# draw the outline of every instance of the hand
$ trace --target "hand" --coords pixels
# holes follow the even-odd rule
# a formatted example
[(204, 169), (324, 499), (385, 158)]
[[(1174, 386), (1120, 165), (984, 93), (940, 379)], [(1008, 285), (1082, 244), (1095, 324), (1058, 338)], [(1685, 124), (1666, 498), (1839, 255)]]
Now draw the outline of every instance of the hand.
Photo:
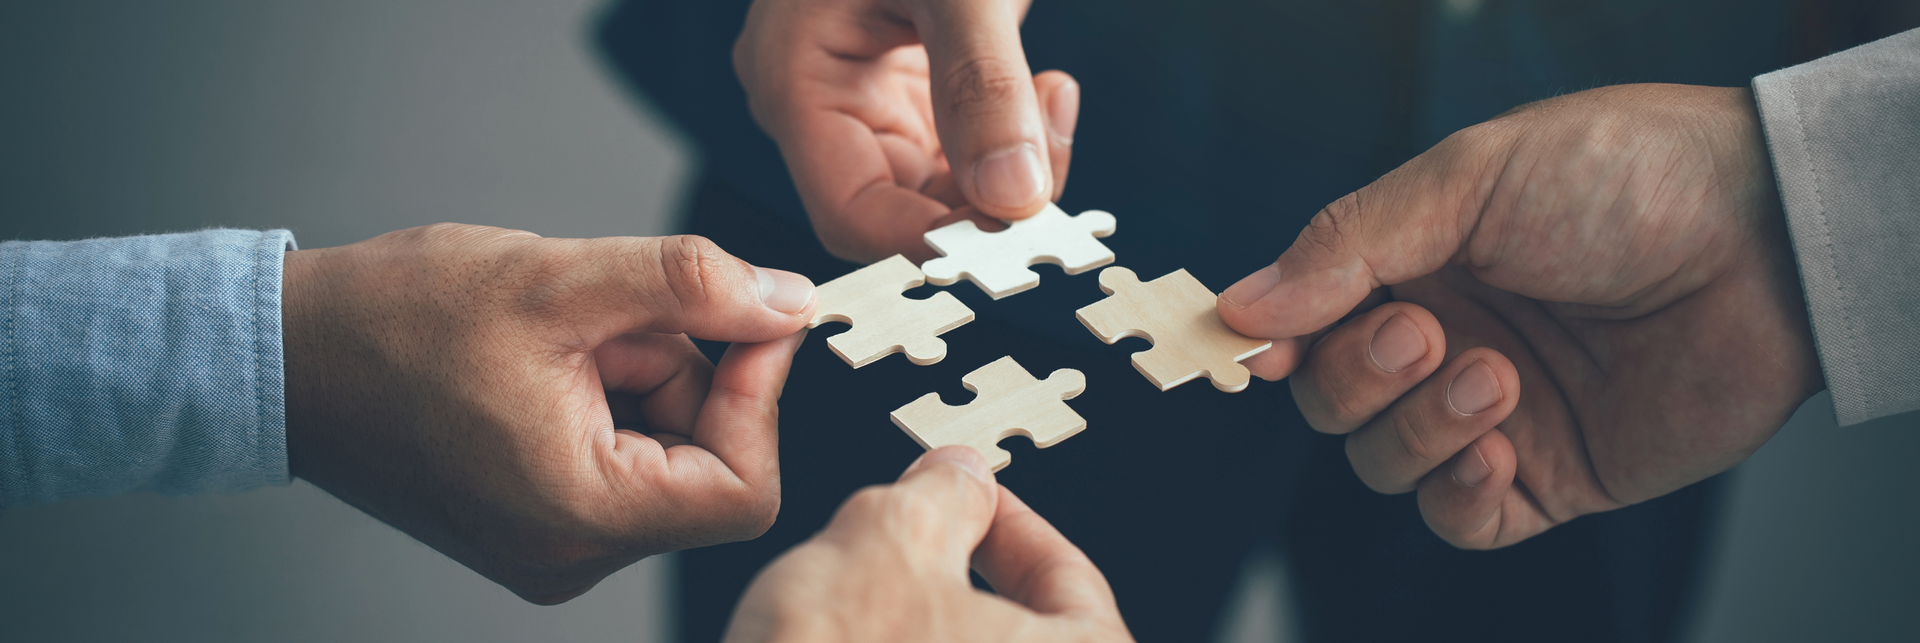
[(1578, 516), (1648, 500), (1728, 469), (1769, 439), (1804, 400), (1823, 386), (1754, 104), (1747, 90), (1663, 85), (1601, 88), (1532, 104), (1452, 136), (1376, 182), (1325, 207), (1279, 260), (1223, 292), (1218, 310), (1230, 326), (1246, 334), (1278, 340), (1274, 349), (1249, 361), (1251, 370), (1271, 380), (1288, 375), (1298, 405), (1316, 430), (1344, 435), (1351, 464), (1364, 482), (1383, 494), (1418, 490), (1420, 510), (1433, 531), (1458, 547), (1489, 548), (1513, 544)]
[(823, 246), (840, 258), (865, 263), (902, 253), (917, 262), (936, 256), (921, 238), (930, 229), (966, 218), (989, 230), (1005, 228), (999, 220), (1023, 220), (1060, 195), (1066, 177), (1080, 89), (1065, 72), (1030, 73), (1017, 31), (1028, 4), (1025, 0), (757, 0), (734, 50), (734, 66), (747, 92), (756, 122), (778, 143)]
[[(894, 485), (864, 488), (845, 503), (824, 531), (779, 557), (756, 578), (737, 607), (725, 641), (734, 642), (1059, 641), (1131, 641), (1105, 578), (1083, 553), (1009, 491), (996, 485), (983, 457), (968, 447), (946, 447), (924, 454)], [(968, 572), (970, 564), (998, 593), (990, 594), (971, 587)]]
[[(529, 233), (476, 226), (439, 225), (396, 232), (350, 246), (288, 254), (283, 304), (290, 464), (293, 472), (535, 603), (558, 603), (583, 593), (610, 573), (651, 554), (756, 537), (770, 525), (780, 505), (775, 404), (813, 304), (813, 284), (796, 274), (753, 268), (698, 237), (543, 239)], [(734, 343), (716, 368), (681, 333)]]

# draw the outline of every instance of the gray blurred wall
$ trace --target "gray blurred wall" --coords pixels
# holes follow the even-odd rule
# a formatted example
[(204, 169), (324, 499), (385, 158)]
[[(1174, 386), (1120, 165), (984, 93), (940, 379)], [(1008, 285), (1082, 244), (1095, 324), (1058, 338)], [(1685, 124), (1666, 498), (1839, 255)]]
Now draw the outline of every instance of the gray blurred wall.
[[(451, 221), (522, 228), (552, 237), (663, 234), (690, 162), (684, 150), (605, 78), (585, 38), (597, 1), (335, 0), (300, 2), (177, 0), (138, 3), (89, 0), (0, 3), (0, 238), (57, 239), (229, 226), (291, 228), (304, 248), (341, 245), (409, 226)], [(661, 641), (669, 628), (664, 572), (671, 559), (649, 560), (616, 575), (585, 597), (552, 609), (527, 604), (468, 570), (304, 483), (234, 495), (177, 499), (140, 496), (13, 508), (0, 517), (0, 641)]]
[[(228, 226), (292, 228), (305, 248), (338, 245), (406, 227), (445, 220), (515, 227), (551, 236), (649, 235), (666, 232), (691, 162), (687, 150), (641, 107), (621, 95), (598, 67), (584, 36), (599, 3), (586, 1), (327, 0), (302, 3), (187, 0), (132, 2), (85, 1), (0, 4), (0, 238), (57, 239)], [(304, 483), (241, 494), (179, 499), (141, 496), (14, 508), (0, 516), (0, 641), (660, 641), (671, 629), (666, 560), (647, 560), (565, 606), (536, 608)], [(1914, 457), (1920, 453), (1920, 422), (1910, 417), (1837, 430), (1823, 394), (1740, 470), (1724, 515), (1725, 532), (1692, 637), (1699, 642), (1920, 639), (1920, 562)], [(1276, 557), (1255, 555), (1224, 618), (1235, 625), (1227, 641), (1289, 641), (1288, 588)]]

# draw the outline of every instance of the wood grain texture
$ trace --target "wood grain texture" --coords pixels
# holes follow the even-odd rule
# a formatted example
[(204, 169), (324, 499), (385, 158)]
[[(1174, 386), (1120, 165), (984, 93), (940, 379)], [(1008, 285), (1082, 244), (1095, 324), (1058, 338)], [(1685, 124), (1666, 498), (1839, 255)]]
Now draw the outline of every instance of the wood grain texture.
[(1136, 369), (1163, 392), (1197, 377), (1208, 377), (1219, 391), (1240, 392), (1250, 383), (1250, 372), (1238, 362), (1271, 348), (1271, 342), (1243, 336), (1229, 329), (1216, 312), (1216, 295), (1183, 269), (1143, 284), (1132, 270), (1112, 266), (1099, 274), (1101, 289), (1112, 296), (1076, 311), (1076, 317), (1091, 331), (1109, 345), (1127, 337), (1143, 337), (1153, 344), (1150, 350), (1133, 354), (1132, 362)]
[(817, 313), (808, 325), (809, 329), (830, 322), (843, 322), (852, 325), (851, 330), (827, 338), (829, 347), (852, 367), (859, 368), (894, 352), (904, 352), (912, 363), (922, 365), (937, 363), (947, 355), (946, 343), (937, 336), (974, 320), (974, 312), (945, 291), (923, 300), (908, 299), (901, 293), (926, 282), (922, 272), (903, 256), (896, 255), (817, 287)]
[(959, 407), (944, 404), (937, 393), (929, 393), (889, 414), (893, 422), (927, 450), (950, 445), (972, 446), (986, 457), (995, 472), (1010, 464), (1011, 454), (996, 445), (1003, 439), (1016, 435), (1025, 435), (1039, 448), (1047, 448), (1087, 428), (1086, 421), (1063, 401), (1076, 397), (1085, 390), (1085, 376), (1074, 369), (1057, 369), (1044, 380), (1037, 380), (1009, 355), (967, 374), (961, 379), (966, 388), (979, 394), (971, 403)]
[(923, 236), (926, 243), (944, 256), (926, 261), (921, 267), (930, 282), (942, 286), (955, 283), (963, 277), (973, 282), (995, 300), (1039, 286), (1040, 276), (1028, 266), (1044, 262), (1062, 266), (1067, 275), (1078, 274), (1114, 262), (1114, 253), (1096, 238), (1110, 236), (1116, 229), (1116, 219), (1105, 211), (1091, 210), (1072, 217), (1050, 202), (1034, 217), (1010, 223), (1008, 229), (997, 232), (983, 232), (971, 221), (960, 221), (928, 232)]

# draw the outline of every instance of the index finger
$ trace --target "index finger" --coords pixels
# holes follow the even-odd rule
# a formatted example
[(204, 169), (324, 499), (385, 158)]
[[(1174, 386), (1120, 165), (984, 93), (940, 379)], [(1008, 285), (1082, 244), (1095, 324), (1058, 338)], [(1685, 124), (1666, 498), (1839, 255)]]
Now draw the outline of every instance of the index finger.
[[(732, 344), (714, 370), (709, 389), (689, 438), (692, 446), (703, 449), (724, 464), (734, 480), (748, 488), (778, 487), (778, 402), (791, 366), (792, 357), (804, 338), (804, 331), (778, 340), (756, 344)], [(669, 458), (675, 455), (670, 449)]]
[(638, 331), (687, 335), (707, 340), (750, 343), (770, 341), (796, 333), (813, 317), (814, 285), (806, 277), (786, 271), (756, 267), (730, 254), (703, 237), (682, 235), (656, 238), (617, 237), (580, 240), (541, 240), (565, 251), (523, 269), (558, 272), (565, 276), (558, 283), (523, 293), (522, 298), (540, 303), (556, 322), (581, 328), (584, 336), (567, 338), (571, 343), (595, 346), (608, 339)]
[(1248, 336), (1272, 339), (1300, 337), (1326, 328), (1361, 305), (1375, 289), (1400, 283), (1436, 272), (1458, 256), (1476, 229), (1492, 186), (1486, 177), (1497, 176), (1503, 156), (1502, 139), (1482, 127), (1461, 131), (1370, 184), (1325, 206), (1278, 259), (1221, 292), (1217, 311), (1230, 328)]

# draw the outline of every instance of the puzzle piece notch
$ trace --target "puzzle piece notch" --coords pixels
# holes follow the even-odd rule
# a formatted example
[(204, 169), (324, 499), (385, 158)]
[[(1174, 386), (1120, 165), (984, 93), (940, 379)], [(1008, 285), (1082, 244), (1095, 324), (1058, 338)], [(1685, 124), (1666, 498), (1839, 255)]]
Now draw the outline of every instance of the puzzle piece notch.
[(1016, 435), (1028, 436), (1038, 448), (1047, 448), (1086, 429), (1086, 421), (1064, 402), (1085, 391), (1085, 377), (1079, 370), (1057, 369), (1044, 380), (1037, 380), (1009, 355), (965, 375), (961, 382), (978, 396), (962, 407), (945, 404), (937, 393), (929, 393), (892, 412), (889, 419), (927, 450), (950, 445), (971, 446), (984, 455), (995, 472), (1010, 464), (1011, 454), (997, 445), (1001, 440)]
[(924, 233), (925, 242), (944, 256), (929, 260), (921, 266), (930, 283), (943, 286), (955, 283), (963, 277), (972, 281), (995, 300), (1036, 287), (1041, 277), (1028, 267), (1042, 262), (1060, 265), (1067, 274), (1077, 274), (1114, 262), (1114, 253), (1096, 238), (1110, 236), (1117, 228), (1113, 214), (1099, 210), (1089, 210), (1071, 217), (1054, 204), (1048, 203), (1037, 215), (1027, 219), (1011, 222), (1005, 231), (984, 232), (972, 221), (961, 221)]
[(894, 352), (904, 352), (912, 363), (922, 365), (937, 363), (947, 355), (946, 343), (937, 336), (972, 321), (975, 314), (950, 293), (942, 291), (925, 300), (908, 299), (902, 293), (925, 282), (925, 276), (905, 257), (896, 255), (819, 286), (816, 291), (816, 314), (807, 327), (813, 328), (829, 322), (844, 322), (853, 326), (850, 330), (827, 338), (828, 344), (835, 354), (857, 369)]
[(1230, 330), (1217, 314), (1216, 295), (1183, 269), (1143, 284), (1132, 270), (1122, 267), (1104, 269), (1099, 276), (1100, 287), (1111, 297), (1077, 310), (1076, 317), (1091, 331), (1109, 345), (1127, 337), (1143, 337), (1153, 344), (1150, 350), (1134, 353), (1131, 360), (1136, 369), (1163, 392), (1197, 377), (1207, 377), (1221, 392), (1240, 392), (1250, 383), (1250, 372), (1238, 362), (1271, 348), (1271, 342), (1247, 337)]

